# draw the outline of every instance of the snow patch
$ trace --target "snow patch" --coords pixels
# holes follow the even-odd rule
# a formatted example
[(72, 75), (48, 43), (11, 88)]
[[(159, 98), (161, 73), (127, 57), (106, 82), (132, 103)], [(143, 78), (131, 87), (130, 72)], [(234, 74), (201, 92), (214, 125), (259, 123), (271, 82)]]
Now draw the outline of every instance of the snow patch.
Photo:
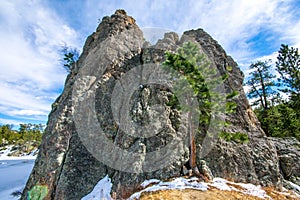
[(32, 151), (27, 155), (30, 156), (35, 156), (36, 158), (37, 153), (38, 155), (39, 149), (36, 149)]
[(14, 187), (4, 191), (0, 191), (1, 198), (7, 200), (19, 200), (20, 198), (20, 196), (13, 196), (12, 193), (18, 191), (23, 191), (24, 187), (23, 185), (19, 185), (19, 186)]
[(146, 180), (140, 185), (144, 188), (153, 183), (158, 183), (161, 181), (157, 179), (149, 179), (151, 180)]
[(193, 177), (193, 178), (188, 179), (181, 177), (177, 178), (176, 178), (173, 180), (168, 182), (164, 182), (156, 179), (147, 180), (143, 182), (141, 186), (144, 187), (148, 186), (151, 183), (158, 183), (155, 185), (153, 185), (131, 195), (129, 199), (127, 200), (130, 200), (139, 199), (140, 195), (144, 192), (151, 192), (161, 190), (183, 189), (195, 189), (205, 191), (209, 188), (208, 187), (207, 183), (201, 182), (197, 182), (198, 179)]
[(288, 182), (296, 191), (300, 192), (300, 186), (292, 182), (288, 181)]
[(262, 186), (257, 186), (252, 184), (236, 183), (236, 185), (238, 185), (244, 188), (246, 190), (242, 191), (240, 191), (246, 194), (253, 195), (251, 196), (256, 196), (260, 198), (273, 199), (267, 195), (265, 191), (260, 187)]
[(32, 170), (34, 164), (34, 160), (29, 160), (21, 159), (11, 160), (0, 161), (0, 178), (1, 176), (0, 183), (0, 199), (7, 200), (15, 200), (19, 199), (19, 197), (15, 197), (11, 195), (14, 192), (19, 191), (23, 191), (23, 189), (29, 177), (30, 173)]
[(1, 150), (0, 153), (0, 160), (29, 160), (36, 159), (36, 154), (37, 156), (38, 149), (34, 150), (27, 155), (17, 156), (19, 157), (13, 156), (8, 156), (12, 151), (11, 152), (13, 145), (8, 145), (5, 150)]
[[(232, 191), (230, 190), (238, 191), (242, 192), (242, 193), (261, 198), (264, 198), (271, 199), (261, 187), (262, 186), (256, 186), (252, 184), (238, 183), (231, 182), (221, 178), (214, 178), (213, 181), (209, 186), (212, 186), (217, 188), (221, 190), (225, 190)], [(239, 186), (243, 188), (243, 190), (241, 190), (237, 187), (236, 189), (234, 186)]]
[(228, 181), (227, 183), (227, 180), (220, 178), (214, 178), (212, 183), (208, 185), (215, 187), (220, 190), (227, 190), (229, 191), (234, 190), (236, 189), (232, 187), (227, 185)]
[[(195, 189), (203, 191), (205, 191), (212, 187), (216, 188), (220, 190), (235, 191), (241, 192), (248, 195), (254, 196), (265, 199), (272, 199), (266, 193), (260, 186), (256, 186), (252, 184), (237, 183), (231, 182), (221, 178), (214, 178), (212, 182), (211, 183), (199, 182), (198, 183), (198, 178), (194, 177), (187, 179), (182, 177), (178, 177), (168, 182), (164, 182), (156, 179), (152, 179), (144, 181), (141, 185), (144, 189), (131, 195), (129, 199), (130, 200), (139, 199), (142, 193), (145, 192), (150, 192), (162, 190), (167, 190), (180, 189), (178, 190), (187, 189)], [(156, 185), (149, 186), (149, 185), (153, 183)]]
[(82, 200), (110, 200), (112, 199), (110, 195), (111, 190), (112, 186), (111, 180), (107, 175), (99, 181), (94, 188), (93, 191), (81, 199)]
[(6, 165), (8, 163), (6, 162), (0, 162), (0, 165)]
[(17, 157), (13, 156), (0, 156), (0, 160), (35, 160), (36, 158), (36, 156), (32, 156), (28, 155), (29, 156), (21, 156)]
[(0, 151), (0, 156), (4, 156), (2, 155), (6, 156), (10, 153), (13, 146), (14, 145), (9, 145), (3, 148), (5, 148), (5, 149)]

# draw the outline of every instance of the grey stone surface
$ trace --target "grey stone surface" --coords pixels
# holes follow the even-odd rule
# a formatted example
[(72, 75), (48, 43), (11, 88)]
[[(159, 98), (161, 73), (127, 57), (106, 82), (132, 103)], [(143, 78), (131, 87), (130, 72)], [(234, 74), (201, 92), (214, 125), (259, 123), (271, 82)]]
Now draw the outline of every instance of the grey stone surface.
[[(113, 185), (112, 189), (118, 199), (126, 198), (139, 188), (140, 183), (147, 179), (155, 178), (164, 180), (187, 173), (188, 168), (184, 166), (189, 161), (188, 134), (187, 117), (183, 111), (174, 106), (169, 105), (172, 94), (171, 88), (174, 84), (170, 78), (161, 73), (159, 66), (165, 60), (165, 51), (175, 52), (177, 47), (189, 38), (199, 44), (200, 52), (205, 54), (210, 63), (210, 67), (216, 67), (221, 75), (228, 73), (229, 77), (224, 84), (225, 91), (229, 93), (236, 89), (240, 95), (233, 100), (238, 104), (236, 113), (229, 114), (221, 113), (222, 120), (229, 122), (229, 126), (223, 128), (227, 133), (245, 132), (251, 140), (246, 144), (224, 141), (216, 137), (212, 149), (208, 149), (204, 139), (206, 135), (200, 134), (196, 136), (197, 148), (197, 164), (201, 170), (201, 162), (203, 158), (213, 175), (237, 181), (248, 182), (269, 186), (282, 187), (282, 177), (291, 180), (299, 176), (299, 142), (292, 140), (266, 138), (255, 115), (251, 109), (242, 87), (243, 74), (234, 61), (213, 38), (201, 29), (188, 31), (180, 39), (176, 33), (166, 33), (165, 37), (152, 46), (144, 40), (143, 34), (132, 17), (126, 15), (125, 11), (119, 10), (110, 17), (104, 17), (95, 32), (87, 38), (82, 54), (75, 67), (67, 78), (64, 90), (60, 97), (53, 103), (46, 130), (34, 168), (24, 190), (22, 198), (25, 200), (28, 193), (35, 186), (40, 185), (48, 187), (47, 199), (80, 199), (91, 191), (96, 183), (107, 174), (112, 180)], [(136, 89), (130, 91), (131, 86)]]
[(293, 138), (287, 138), (283, 139), (279, 138), (269, 138), (269, 140), (273, 142), (276, 147), (279, 160), (279, 166), (283, 176), (286, 180), (289, 180), (296, 183), (296, 184), (300, 185), (300, 182), (298, 178), (300, 177), (300, 143), (297, 139)]

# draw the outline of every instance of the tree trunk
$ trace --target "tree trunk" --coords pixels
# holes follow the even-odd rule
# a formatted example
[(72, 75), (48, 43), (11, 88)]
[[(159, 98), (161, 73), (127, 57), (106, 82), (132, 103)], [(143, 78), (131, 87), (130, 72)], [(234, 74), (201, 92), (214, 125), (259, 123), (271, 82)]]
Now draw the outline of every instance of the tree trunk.
[[(266, 86), (265, 87), (263, 76), (261, 71), (259, 70), (260, 81), (261, 83), (262, 89), (263, 103), (262, 105), (264, 110), (264, 114), (263, 115), (265, 119), (268, 119), (269, 115), (268, 117), (268, 110), (269, 110), (267, 97)], [(269, 133), (269, 121), (267, 120), (268, 121), (264, 124), (265, 126), (265, 130), (264, 130), (266, 134), (266, 136), (270, 136)]]
[(189, 164), (193, 173), (193, 175), (195, 175), (204, 180), (205, 180), (203, 176), (204, 175), (201, 175), (198, 168), (196, 164), (196, 153), (197, 153), (196, 149), (195, 134), (192, 119), (191, 112), (192, 114), (191, 110), (188, 115), (188, 120), (189, 124), (188, 129), (189, 133), (190, 147), (190, 155)]

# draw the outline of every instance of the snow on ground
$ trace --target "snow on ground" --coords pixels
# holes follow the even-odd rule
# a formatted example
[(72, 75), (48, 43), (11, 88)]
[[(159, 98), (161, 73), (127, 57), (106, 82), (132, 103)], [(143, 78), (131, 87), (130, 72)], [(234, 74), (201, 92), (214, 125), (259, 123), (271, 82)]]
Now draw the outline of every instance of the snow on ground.
[(9, 156), (7, 155), (13, 151), (11, 151), (13, 146), (14, 145), (8, 145), (5, 150), (1, 150), (0, 153), (0, 160), (29, 160), (36, 159), (36, 157), (38, 149), (35, 150), (31, 152), (27, 155), (23, 155), (18, 157), (13, 156)]
[(36, 159), (36, 155), (38, 150), (33, 151), (27, 155), (25, 154), (19, 157), (9, 156), (7, 155), (12, 152), (13, 145), (10, 145), (5, 147), (5, 149), (0, 151), (0, 199), (11, 200), (15, 200), (20, 198), (18, 197), (14, 197), (11, 195), (13, 192), (20, 191), (20, 193), (23, 189), (29, 176), (34, 164), (34, 160)]
[[(238, 183), (231, 182), (221, 178), (214, 178), (213, 182), (209, 184), (209, 185), (217, 188), (221, 190), (225, 190), (232, 191), (230, 190), (239, 191), (243, 193), (246, 194), (253, 196), (256, 196), (260, 198), (267, 199), (271, 199), (261, 187), (262, 186), (257, 186), (252, 184)], [(243, 190), (238, 189), (241, 187)], [(241, 186), (239, 187), (233, 187), (235, 186)]]
[(271, 199), (271, 197), (267, 195), (265, 191), (260, 187), (262, 186), (258, 186), (251, 184), (239, 183), (235, 184), (238, 185), (245, 189), (246, 190), (242, 191), (243, 193), (248, 194), (254, 196), (255, 196), (266, 199)]
[[(265, 199), (270, 199), (272, 198), (268, 196), (264, 190), (262, 190), (260, 186), (256, 186), (252, 184), (237, 183), (231, 182), (221, 178), (214, 178), (214, 180), (210, 183), (200, 182), (199, 183), (197, 178), (193, 177), (188, 179), (182, 177), (176, 178), (171, 181), (167, 182), (160, 181), (156, 179), (147, 180), (142, 183), (141, 185), (144, 189), (140, 191), (133, 194), (129, 199), (130, 200), (139, 199), (140, 195), (144, 192), (156, 191), (161, 190), (184, 189), (193, 189), (205, 191), (212, 187), (216, 188), (220, 190), (226, 190), (230, 191), (232, 190), (242, 192), (242, 193), (250, 195), (259, 197)], [(233, 187), (236, 186), (238, 187)], [(239, 189), (242, 188), (244, 189)]]
[(140, 185), (144, 188), (151, 184), (155, 183), (159, 183), (161, 181), (157, 179), (149, 179), (151, 180), (146, 180)]
[(300, 192), (300, 186), (296, 184), (295, 184), (292, 182), (288, 181), (288, 182), (296, 191)]
[[(267, 199), (271, 199), (266, 193), (260, 186), (256, 186), (252, 184), (237, 183), (231, 182), (221, 178), (216, 178), (210, 183), (198, 182), (198, 178), (193, 177), (188, 179), (183, 177), (179, 177), (170, 181), (166, 181), (166, 182), (155, 179), (145, 180), (141, 185), (144, 189), (138, 192), (137, 192), (130, 196), (129, 200), (139, 199), (140, 195), (144, 192), (156, 191), (161, 190), (167, 190), (180, 189), (178, 190), (187, 189), (194, 189), (198, 190), (205, 191), (212, 187), (222, 190), (226, 190), (230, 191), (232, 190), (239, 191), (243, 193), (262, 198)], [(110, 194), (111, 189), (112, 185), (110, 178), (106, 176), (98, 182), (93, 191), (81, 200), (94, 200), (111, 199)], [(240, 187), (233, 187), (238, 186)]]
[(80, 200), (108, 200), (112, 199), (110, 195), (112, 185), (111, 180), (108, 176), (107, 174), (106, 176), (97, 183), (92, 192), (87, 195)]
[(29, 176), (34, 164), (34, 160), (30, 159), (31, 160), (19, 159), (21, 160), (15, 159), (17, 160), (0, 160), (0, 199), (7, 200), (16, 200), (20, 198), (16, 197), (14, 197), (11, 195), (13, 192), (20, 191), (20, 193), (23, 189)]
[[(147, 187), (141, 191), (138, 192), (131, 195), (129, 199), (127, 200), (131, 200), (138, 199), (143, 192), (147, 192), (154, 191), (163, 190), (182, 189), (195, 189), (205, 191), (208, 189), (208, 184), (203, 182), (197, 182), (198, 179), (196, 178), (192, 178), (188, 179), (181, 177), (177, 178), (175, 178), (175, 179), (169, 182), (166, 182), (160, 181), (156, 179), (147, 180), (142, 183), (141, 186), (145, 185), (147, 186), (151, 183), (156, 183), (156, 185), (154, 185)], [(156, 182), (159, 181), (158, 183)]]
[(237, 189), (231, 186), (227, 185), (227, 181), (225, 179), (219, 178), (214, 178), (212, 183), (210, 185), (219, 189), (220, 190), (226, 190), (230, 191), (231, 190), (235, 190)]

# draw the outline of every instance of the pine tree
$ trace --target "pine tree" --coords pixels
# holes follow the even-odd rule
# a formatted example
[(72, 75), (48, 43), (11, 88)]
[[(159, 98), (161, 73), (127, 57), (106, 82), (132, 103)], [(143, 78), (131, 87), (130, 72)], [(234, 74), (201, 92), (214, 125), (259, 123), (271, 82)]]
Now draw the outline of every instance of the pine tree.
[(63, 65), (65, 69), (69, 74), (75, 66), (77, 61), (79, 57), (79, 52), (76, 48), (72, 48), (65, 45), (66, 46), (63, 46), (61, 51), (63, 55), (63, 60), (62, 58)]
[[(189, 166), (195, 175), (201, 176), (196, 164), (196, 143), (195, 138), (198, 133), (209, 134), (205, 133), (211, 121), (212, 110), (223, 110), (217, 108), (221, 106), (212, 100), (220, 99), (223, 94), (217, 93), (209, 89), (215, 88), (224, 82), (227, 77), (226, 75), (222, 77), (218, 76), (217, 70), (210, 67), (210, 63), (206, 60), (205, 55), (200, 53), (197, 45), (191, 42), (185, 42), (183, 47), (179, 48), (175, 54), (168, 52), (166, 54), (166, 60), (163, 65), (177, 71), (182, 76), (176, 78), (177, 82), (183, 87), (178, 89), (178, 92), (185, 91), (187, 87), (191, 87), (193, 91), (193, 96), (185, 97), (189, 105), (195, 98), (199, 104), (199, 108), (182, 108), (187, 110), (188, 114), (188, 118), (189, 126), (188, 124), (190, 152)], [(199, 116), (199, 121), (195, 122), (200, 125), (200, 130), (195, 130), (194, 121), (192, 114), (194, 110)], [(214, 116), (214, 126), (222, 126), (224, 122), (216, 121), (217, 117)], [(239, 94), (234, 91), (232, 94), (228, 95), (229, 100)], [(232, 104), (225, 106), (231, 108), (227, 111), (231, 112), (234, 106), (232, 102), (228, 102)], [(189, 85), (180, 84), (181, 78), (187, 81)], [(226, 102), (226, 97), (224, 99)]]
[(246, 83), (246, 85), (250, 87), (250, 89), (247, 95), (249, 99), (253, 99), (252, 107), (253, 106), (258, 106), (257, 111), (260, 112), (261, 120), (260, 120), (262, 127), (268, 137), (270, 135), (269, 130), (269, 125), (270, 121), (269, 120), (268, 111), (270, 107), (272, 97), (274, 96), (275, 92), (272, 87), (276, 85), (275, 84), (274, 80), (275, 76), (270, 73), (271, 69), (271, 66), (268, 61), (258, 61), (255, 63), (250, 65), (250, 70), (251, 70), (249, 79)]
[[(183, 47), (178, 49), (178, 53), (174, 54), (169, 52), (166, 53), (166, 60), (164, 63), (165, 66), (170, 67), (180, 73), (187, 80), (189, 84), (192, 88), (194, 92), (194, 96), (187, 98), (188, 106), (192, 102), (192, 98), (198, 97), (200, 105), (199, 112), (202, 113), (200, 121), (208, 121), (209, 115), (209, 110), (210, 108), (208, 98), (209, 100), (209, 91), (199, 68), (202, 67), (201, 65), (208, 65), (204, 58), (204, 56), (199, 54), (199, 50), (197, 46), (190, 42), (186, 42), (188, 43), (184, 43)], [(195, 134), (195, 130), (193, 126), (192, 118), (192, 114), (191, 110), (188, 110), (189, 134), (190, 155), (189, 164), (190, 167), (193, 171), (195, 175), (199, 175), (199, 171), (196, 165), (196, 153)], [(183, 91), (187, 88), (181, 88), (181, 91)], [(177, 82), (181, 82), (178, 79)]]
[(298, 49), (296, 48), (291, 47), (291, 48), (287, 45), (282, 44), (277, 58), (276, 67), (277, 70), (280, 75), (280, 79), (279, 80), (281, 84), (281, 87), (283, 87), (282, 91), (288, 94), (292, 105), (295, 109), (299, 110), (300, 108), (300, 55)]

